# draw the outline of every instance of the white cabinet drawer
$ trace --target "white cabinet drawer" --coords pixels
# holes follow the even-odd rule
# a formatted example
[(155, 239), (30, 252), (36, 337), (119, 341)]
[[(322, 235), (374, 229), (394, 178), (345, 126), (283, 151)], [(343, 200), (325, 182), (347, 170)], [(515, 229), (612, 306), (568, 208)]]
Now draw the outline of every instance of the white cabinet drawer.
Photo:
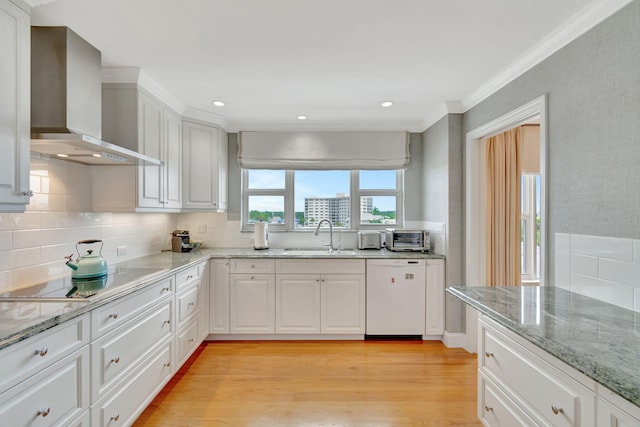
[(4, 349), (0, 353), (0, 392), (6, 390), (36, 372), (89, 343), (89, 314), (80, 316)]
[(263, 259), (230, 259), (230, 273), (275, 273), (275, 260)]
[(198, 334), (198, 319), (195, 318), (176, 334), (176, 342), (177, 356), (176, 358), (178, 362), (177, 369), (184, 363), (198, 346), (199, 345)]
[(199, 297), (200, 285), (198, 284), (189, 288), (177, 295), (177, 323), (178, 321), (177, 329), (181, 328), (185, 322), (199, 312), (199, 307), (198, 303)]
[(169, 298), (174, 293), (174, 277), (172, 276), (148, 286), (130, 295), (128, 295), (106, 305), (97, 308), (91, 312), (92, 339), (96, 339), (99, 336), (115, 328), (165, 298)]
[(199, 264), (198, 266), (191, 267), (176, 273), (176, 286), (177, 290), (179, 290), (186, 286), (195, 280), (200, 278), (202, 268)]
[(13, 426), (67, 426), (73, 420), (80, 416), (89, 406), (89, 378), (87, 374), (89, 369), (89, 347), (85, 347), (59, 361), (11, 389), (0, 396), (0, 418), (2, 425)]
[(535, 427), (538, 425), (529, 417), (510, 399), (498, 388), (489, 380), (481, 374), (479, 374), (478, 418), (480, 418), (484, 425), (488, 427)]
[(115, 392), (94, 405), (91, 409), (92, 427), (114, 427), (131, 425), (171, 377), (172, 369), (171, 364), (172, 342), (170, 341), (143, 361), (142, 368), (130, 376), (127, 381), (119, 385)]
[(365, 260), (360, 259), (292, 259), (276, 259), (276, 273), (281, 274), (349, 274), (364, 275), (366, 270)]
[(497, 331), (482, 326), (480, 361), (480, 371), (505, 389), (510, 390), (525, 406), (529, 407), (534, 418), (539, 418), (540, 423), (556, 426), (571, 427), (593, 425), (595, 403), (593, 393), (585, 387)]
[(114, 383), (132, 370), (140, 359), (151, 349), (158, 344), (171, 338), (172, 334), (173, 300), (168, 300), (119, 328), (104, 336), (91, 344), (92, 362), (92, 395), (93, 401), (97, 400), (112, 387)]

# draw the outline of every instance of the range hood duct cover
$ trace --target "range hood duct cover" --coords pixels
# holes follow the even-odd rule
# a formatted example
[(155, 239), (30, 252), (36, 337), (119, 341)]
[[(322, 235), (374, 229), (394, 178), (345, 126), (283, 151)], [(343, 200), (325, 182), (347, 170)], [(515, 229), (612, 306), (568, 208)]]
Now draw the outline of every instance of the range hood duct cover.
[(101, 52), (95, 48), (67, 27), (41, 27), (33, 26), (31, 33), (31, 151), (49, 156), (57, 156), (61, 159), (89, 165), (128, 165), (149, 164), (162, 165), (161, 161), (138, 153), (130, 149), (101, 141), (102, 97)]

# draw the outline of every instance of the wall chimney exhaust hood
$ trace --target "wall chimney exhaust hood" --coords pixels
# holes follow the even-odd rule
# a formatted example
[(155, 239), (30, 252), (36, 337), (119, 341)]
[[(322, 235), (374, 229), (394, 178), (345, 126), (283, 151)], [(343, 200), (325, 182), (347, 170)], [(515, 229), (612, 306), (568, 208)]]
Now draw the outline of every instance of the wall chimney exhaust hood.
[(89, 165), (162, 165), (161, 161), (125, 148), (101, 140), (102, 100), (101, 54), (102, 53), (67, 27), (31, 27), (31, 151), (48, 156)]

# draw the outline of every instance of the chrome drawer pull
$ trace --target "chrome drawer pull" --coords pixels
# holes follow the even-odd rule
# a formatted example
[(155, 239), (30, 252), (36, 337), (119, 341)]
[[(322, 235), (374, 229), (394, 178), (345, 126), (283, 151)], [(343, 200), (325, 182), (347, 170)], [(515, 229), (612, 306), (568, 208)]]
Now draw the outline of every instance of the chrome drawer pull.
[(194, 302), (189, 302), (187, 306), (187, 307), (194, 306)]
[(166, 292), (170, 291), (170, 288), (169, 287), (165, 287), (161, 289), (162, 292)]
[(45, 408), (41, 408), (37, 413), (38, 416), (47, 417), (49, 414), (51, 410), (51, 408), (49, 407), (43, 407)]
[(187, 341), (191, 343), (195, 341), (193, 340), (195, 339), (191, 338)]
[(118, 357), (111, 359), (111, 362), (116, 363), (116, 364), (119, 363), (120, 359), (121, 358)]
[(494, 355), (494, 354), (489, 352), (485, 352), (485, 356), (488, 358), (493, 357)]
[(165, 320), (163, 323), (163, 325), (165, 324), (169, 324), (172, 322), (169, 320)]
[(119, 419), (119, 414), (115, 414), (117, 415), (111, 417), (110, 420), (114, 421), (118, 421)]
[(485, 405), (484, 408), (486, 412), (494, 411), (493, 410), (493, 408), (487, 405)]
[(193, 279), (193, 275), (188, 275), (186, 279), (188, 281), (192, 279)]
[(35, 354), (43, 357), (44, 356), (48, 353), (48, 348), (45, 346), (44, 345), (41, 349), (37, 349), (35, 350)]
[(553, 405), (552, 404), (551, 409), (554, 415), (558, 415), (559, 413), (563, 413), (564, 415), (564, 411), (563, 408), (558, 408), (557, 406)]
[(170, 367), (171, 363), (169, 362), (166, 363), (162, 366), (166, 367)]
[(114, 313), (110, 313), (108, 317), (110, 318), (117, 319), (119, 315), (118, 312), (112, 312)]

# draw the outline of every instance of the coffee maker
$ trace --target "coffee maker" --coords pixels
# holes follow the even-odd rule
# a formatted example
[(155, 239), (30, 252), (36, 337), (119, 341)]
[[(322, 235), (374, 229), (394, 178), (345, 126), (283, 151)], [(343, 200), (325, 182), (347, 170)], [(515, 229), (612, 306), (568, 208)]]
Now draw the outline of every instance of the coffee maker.
[(171, 239), (172, 247), (172, 252), (188, 252), (192, 250), (190, 243), (190, 235), (188, 230), (174, 230), (172, 233), (172, 241)]

